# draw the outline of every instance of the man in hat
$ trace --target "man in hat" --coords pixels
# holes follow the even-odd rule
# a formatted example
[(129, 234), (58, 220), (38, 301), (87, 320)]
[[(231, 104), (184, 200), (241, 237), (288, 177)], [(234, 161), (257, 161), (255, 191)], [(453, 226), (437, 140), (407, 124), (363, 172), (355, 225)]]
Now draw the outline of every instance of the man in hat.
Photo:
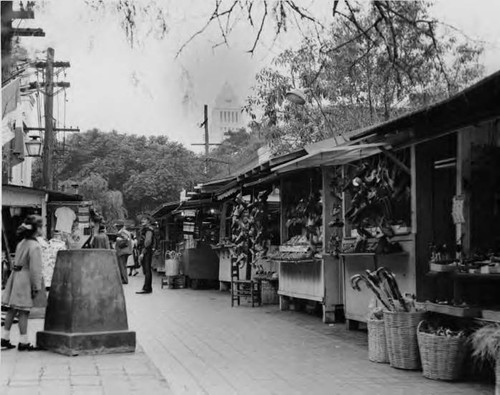
[(127, 261), (132, 252), (132, 241), (131, 234), (126, 229), (123, 222), (119, 222), (114, 225), (118, 229), (117, 235), (117, 239), (115, 244), (115, 248), (117, 253), (120, 274), (123, 284), (128, 284), (127, 267)]
[(151, 224), (151, 219), (145, 216), (141, 220), (141, 225), (140, 236), (138, 246), (140, 253), (140, 261), (142, 261), (143, 270), (145, 275), (145, 280), (143, 288), (141, 291), (135, 292), (138, 294), (147, 294), (152, 293), (152, 268), (153, 244), (154, 230)]

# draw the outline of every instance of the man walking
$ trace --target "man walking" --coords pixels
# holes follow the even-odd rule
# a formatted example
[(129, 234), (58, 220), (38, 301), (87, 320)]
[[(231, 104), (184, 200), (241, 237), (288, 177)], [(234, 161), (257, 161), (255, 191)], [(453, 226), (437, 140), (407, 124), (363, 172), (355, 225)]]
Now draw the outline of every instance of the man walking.
[(123, 223), (120, 222), (114, 225), (118, 229), (117, 235), (117, 239), (115, 247), (117, 254), (121, 279), (123, 284), (128, 284), (127, 267), (127, 261), (132, 252), (132, 243), (131, 234), (125, 228)]
[(151, 220), (147, 217), (143, 217), (141, 221), (141, 225), (140, 236), (138, 246), (140, 253), (140, 259), (142, 262), (143, 269), (145, 276), (145, 280), (143, 288), (141, 291), (135, 292), (138, 294), (147, 294), (152, 293), (152, 267), (153, 243), (154, 231), (151, 225)]

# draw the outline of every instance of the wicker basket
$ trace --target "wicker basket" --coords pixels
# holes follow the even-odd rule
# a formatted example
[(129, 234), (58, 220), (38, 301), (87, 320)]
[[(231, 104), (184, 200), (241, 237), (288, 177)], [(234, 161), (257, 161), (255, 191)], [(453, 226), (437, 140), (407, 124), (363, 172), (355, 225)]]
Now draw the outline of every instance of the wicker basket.
[(389, 361), (387, 350), (386, 338), (384, 322), (383, 320), (376, 320), (370, 319), (367, 321), (368, 335), (368, 355), (369, 360), (373, 362), (384, 363), (388, 363)]
[(463, 365), (467, 352), (466, 341), (466, 337), (452, 337), (440, 336), (420, 331), (427, 325), (425, 321), (421, 321), (417, 329), (418, 341), (423, 371), (423, 376), (430, 379), (439, 380), (447, 380), (451, 381), (459, 379), (461, 376)]
[(387, 347), (390, 365), (395, 368), (410, 370), (419, 370), (421, 366), (417, 337), (417, 326), (424, 316), (425, 312), (394, 312), (384, 311), (384, 320), (386, 333)]

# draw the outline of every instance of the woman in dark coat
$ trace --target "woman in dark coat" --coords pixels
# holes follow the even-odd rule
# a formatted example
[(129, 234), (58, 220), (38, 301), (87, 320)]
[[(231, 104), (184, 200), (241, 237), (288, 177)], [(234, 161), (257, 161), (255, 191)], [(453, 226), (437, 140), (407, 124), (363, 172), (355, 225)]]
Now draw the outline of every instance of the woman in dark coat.
[(42, 230), (43, 222), (41, 217), (36, 215), (30, 215), (18, 229), (18, 234), (23, 237), (16, 249), (14, 266), (11, 275), (7, 281), (5, 289), (2, 295), (2, 304), (9, 308), (5, 320), (4, 328), (2, 328), (1, 345), (2, 349), (11, 349), (16, 347), (10, 343), (10, 330), (15, 316), (19, 314), (19, 322), (20, 338), (18, 346), (18, 351), (33, 351), (38, 349), (29, 343), (27, 338), (28, 318), (31, 307), (45, 307), (35, 305), (34, 300), (39, 292), (43, 292), (42, 263), (42, 249), (36, 238), (42, 234)]

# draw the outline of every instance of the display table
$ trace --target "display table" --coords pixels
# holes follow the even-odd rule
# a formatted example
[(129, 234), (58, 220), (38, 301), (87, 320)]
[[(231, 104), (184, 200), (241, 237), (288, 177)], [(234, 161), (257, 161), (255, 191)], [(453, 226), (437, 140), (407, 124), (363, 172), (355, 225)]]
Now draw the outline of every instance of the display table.
[(295, 298), (314, 301), (321, 303), (323, 307), (323, 322), (327, 323), (340, 321), (342, 313), (342, 285), (339, 266), (331, 255), (323, 255), (322, 258), (307, 260), (286, 260), (278, 261), (279, 265), (279, 286), (278, 293), (280, 297), (280, 310), (289, 310), (290, 298)]
[[(497, 323), (500, 319), (500, 290), (499, 286), (500, 278), (500, 274), (449, 272), (433, 272), (431, 271), (427, 273), (427, 277), (433, 280), (435, 292), (434, 299), (447, 300), (457, 305), (461, 305), (464, 301), (467, 305), (475, 307), (483, 312), (478, 316), (474, 318), (481, 318)], [(463, 308), (454, 306), (443, 314), (454, 316), (463, 316), (462, 312)], [(459, 312), (455, 314), (453, 310), (457, 310)], [(443, 289), (448, 292), (443, 293)]]

